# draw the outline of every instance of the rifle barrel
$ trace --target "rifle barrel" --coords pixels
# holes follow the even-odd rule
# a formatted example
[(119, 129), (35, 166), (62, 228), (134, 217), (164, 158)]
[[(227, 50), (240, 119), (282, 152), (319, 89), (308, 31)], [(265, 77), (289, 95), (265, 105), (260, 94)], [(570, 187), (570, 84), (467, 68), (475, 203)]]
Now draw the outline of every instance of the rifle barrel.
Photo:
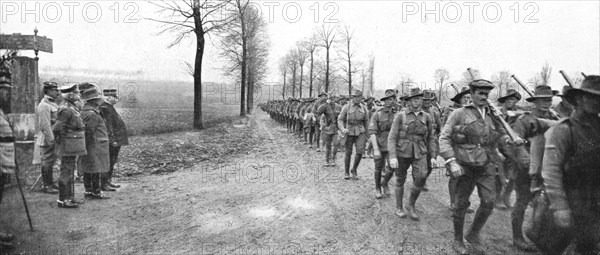
[(567, 82), (569, 86), (573, 88), (573, 86), (574, 88), (573, 83), (566, 73), (562, 70), (559, 71), (559, 72)]
[(533, 96), (533, 95), (525, 86), (514, 74), (510, 76), (523, 88), (526, 92), (527, 93), (531, 96)]

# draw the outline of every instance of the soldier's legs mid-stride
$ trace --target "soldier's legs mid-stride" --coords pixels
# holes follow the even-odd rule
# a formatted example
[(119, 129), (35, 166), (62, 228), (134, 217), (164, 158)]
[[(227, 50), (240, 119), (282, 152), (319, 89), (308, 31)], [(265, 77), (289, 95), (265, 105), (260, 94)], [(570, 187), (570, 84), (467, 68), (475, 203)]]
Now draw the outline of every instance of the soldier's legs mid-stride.
[[(398, 157), (398, 168), (394, 170), (396, 177), (396, 186), (395, 190), (396, 204), (396, 215), (402, 218), (408, 216), (413, 220), (419, 220), (419, 216), (416, 214), (415, 205), (425, 183), (427, 174), (426, 161), (426, 156), (419, 159), (407, 158)], [(403, 209), (403, 202), (404, 186), (407, 175), (407, 171), (410, 166), (412, 166), (413, 185), (409, 197), (408, 203)], [(392, 171), (386, 174), (381, 186), (386, 187), (392, 176)]]
[(385, 185), (382, 184), (382, 179), (385, 172), (387, 176), (386, 165), (389, 165), (388, 161), (389, 153), (388, 151), (381, 151), (381, 157), (379, 158), (374, 158), (374, 163), (375, 167), (374, 174), (375, 185), (376, 191), (381, 191), (385, 196), (390, 195), (389, 187), (387, 184)]
[(475, 214), (473, 222), (468, 233), (465, 238), (468, 242), (478, 246), (481, 245), (479, 234), (486, 222), (488, 218), (492, 213), (494, 208), (495, 190), (494, 182), (495, 174), (485, 167), (480, 167), (461, 165), (464, 171), (464, 175), (457, 177), (456, 180), (455, 206), (453, 214), (454, 236), (456, 240), (462, 242), (463, 238), (463, 230), (465, 214), (470, 205), (469, 199), (476, 186), (480, 200), (480, 205)]
[[(359, 165), (362, 158), (362, 154), (365, 150), (365, 146), (367, 138), (366, 131), (356, 136), (346, 136), (344, 164), (345, 168), (345, 179), (350, 179), (350, 172), (352, 175), (352, 179), (358, 179), (357, 173), (357, 169)], [(353, 144), (356, 150), (354, 159), (354, 163), (350, 171), (350, 165), (353, 148)]]
[(330, 134), (324, 133), (322, 132), (321, 134), (323, 138), (323, 142), (325, 147), (325, 154), (326, 166), (335, 165), (336, 165), (336, 157), (339, 146), (339, 141), (337, 135), (338, 134)]

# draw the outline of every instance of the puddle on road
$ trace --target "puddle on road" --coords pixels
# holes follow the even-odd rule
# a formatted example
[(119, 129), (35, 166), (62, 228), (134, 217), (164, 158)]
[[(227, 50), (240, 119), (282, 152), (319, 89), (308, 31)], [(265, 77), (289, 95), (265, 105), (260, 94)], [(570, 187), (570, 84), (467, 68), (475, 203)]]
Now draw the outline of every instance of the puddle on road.
[(250, 214), (254, 216), (255, 217), (263, 217), (261, 218), (271, 217), (275, 216), (277, 213), (274, 208), (255, 208), (250, 210)]
[(288, 200), (288, 204), (289, 204), (293, 207), (303, 209), (314, 209), (315, 206), (310, 203), (306, 200), (302, 198), (298, 197), (292, 200)]

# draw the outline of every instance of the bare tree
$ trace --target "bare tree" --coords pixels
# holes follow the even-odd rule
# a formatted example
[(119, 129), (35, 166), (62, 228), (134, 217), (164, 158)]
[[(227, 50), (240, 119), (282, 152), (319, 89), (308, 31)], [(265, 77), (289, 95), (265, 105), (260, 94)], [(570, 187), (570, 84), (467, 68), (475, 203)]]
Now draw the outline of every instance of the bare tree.
[(329, 76), (330, 78), (330, 50), (334, 42), (336, 34), (335, 33), (335, 26), (328, 25), (323, 24), (320, 30), (318, 30), (320, 42), (321, 40), (320, 46), (326, 49), (326, 59), (325, 66), (326, 64), (325, 77), (325, 92), (329, 92), (330, 81)]
[(299, 97), (302, 98), (303, 86), (303, 75), (304, 77), (303, 69), (307, 56), (307, 54), (303, 46), (302, 47), (302, 42), (297, 42), (297, 50), (296, 55), (297, 53), (298, 64), (300, 68), (300, 73), (299, 92)]
[(434, 77), (436, 81), (440, 85), (438, 95), (438, 99), (441, 100), (444, 81), (448, 80), (450, 77), (448, 70), (441, 68), (439, 69), (437, 69), (434, 74)]
[(504, 70), (492, 75), (491, 81), (498, 86), (497, 95), (497, 97), (502, 97), (505, 93), (508, 88), (512, 88), (514, 85), (512, 77), (511, 79), (511, 74), (509, 70)]
[(358, 72), (358, 69), (353, 64), (353, 59), (356, 53), (356, 48), (355, 50), (352, 44), (354, 34), (354, 30), (351, 29), (350, 26), (346, 25), (341, 30), (341, 39), (344, 45), (342, 52), (342, 60), (344, 61), (344, 65), (342, 65), (342, 69), (344, 72), (346, 77), (345, 81), (347, 82), (348, 86), (348, 92), (350, 96), (353, 85), (352, 82), (352, 75)]
[(288, 59), (287, 57), (288, 62), (287, 66), (292, 74), (292, 97), (295, 98), (296, 84), (296, 78), (298, 66), (298, 60), (297, 51), (293, 48), (288, 54)]
[(373, 94), (374, 84), (374, 67), (375, 59), (374, 55), (371, 54), (369, 57), (368, 75), (369, 79), (368, 78), (369, 84), (369, 95), (371, 95)]
[(314, 72), (314, 55), (316, 50), (318, 46), (318, 40), (316, 34), (313, 34), (309, 39), (304, 42), (304, 47), (307, 53), (308, 53), (310, 57), (310, 61), (309, 82), (309, 97), (312, 97), (313, 86)]
[(186, 0), (182, 1), (173, 1), (169, 2), (165, 1), (147, 1), (161, 9), (158, 12), (158, 18), (147, 18), (149, 20), (161, 23), (165, 27), (157, 34), (172, 33), (176, 34), (176, 39), (167, 47), (169, 48), (180, 43), (183, 39), (188, 38), (193, 32), (196, 40), (196, 53), (194, 63), (194, 70), (193, 74), (194, 80), (194, 114), (193, 127), (197, 129), (203, 129), (202, 118), (202, 61), (204, 53), (205, 41), (205, 35), (215, 32), (220, 32), (229, 21), (228, 17), (223, 18), (216, 13), (231, 1), (229, 0)]
[(288, 69), (287, 62), (288, 60), (285, 58), (288, 56), (286, 56), (281, 59), (280, 60), (279, 67), (279, 71), (280, 73), (283, 77), (283, 82), (282, 95), (282, 99), (285, 99), (285, 92), (287, 76)]
[(542, 67), (542, 68), (539, 75), (540, 75), (540, 80), (542, 85), (546, 85), (549, 86), (549, 84), (551, 76), (552, 68), (548, 62), (546, 61)]

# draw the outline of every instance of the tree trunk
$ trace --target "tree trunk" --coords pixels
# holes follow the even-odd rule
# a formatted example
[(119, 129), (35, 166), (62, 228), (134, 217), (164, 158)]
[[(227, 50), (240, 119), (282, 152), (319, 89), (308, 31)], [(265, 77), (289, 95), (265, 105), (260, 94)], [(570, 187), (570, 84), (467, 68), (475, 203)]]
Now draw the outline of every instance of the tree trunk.
[(285, 94), (286, 82), (287, 76), (285, 72), (284, 71), (283, 79), (284, 77), (283, 82), (282, 97), (283, 100), (285, 100)]
[(325, 82), (325, 92), (329, 92), (329, 47), (327, 47), (326, 50), (326, 65)]
[(313, 82), (313, 52), (311, 52), (311, 60), (310, 67), (309, 88), (309, 97), (312, 98)]
[(295, 88), (296, 82), (296, 68), (298, 67), (294, 66), (293, 68), (292, 81), (292, 98), (295, 98), (295, 92), (296, 86)]
[(349, 57), (348, 62), (348, 83), (349, 95), (350, 97), (352, 93), (351, 89), (352, 91), (352, 84), (351, 67), (351, 62)]
[(245, 93), (246, 95), (246, 81), (247, 59), (247, 42), (245, 25), (244, 18), (243, 14), (240, 8), (240, 17), (241, 27), (242, 37), (241, 35), (242, 43), (242, 56), (241, 71), (241, 75), (240, 108), (240, 116), (246, 116)]
[(302, 87), (303, 83), (303, 65), (301, 65), (300, 68), (301, 71), (300, 76), (299, 93), (299, 97), (302, 98), (303, 86)]
[(202, 116), (202, 78), (201, 74), (202, 68), (202, 62), (205, 44), (203, 27), (202, 26), (200, 14), (198, 6), (193, 9), (193, 14), (195, 25), (196, 30), (195, 32), (197, 41), (197, 45), (195, 58), (194, 65), (194, 101), (193, 105), (194, 109), (193, 126), (196, 129), (203, 129)]
[(247, 113), (250, 114), (252, 113), (253, 109), (253, 102), (254, 81), (254, 77), (251, 71), (249, 71), (248, 74), (248, 91), (247, 98)]

